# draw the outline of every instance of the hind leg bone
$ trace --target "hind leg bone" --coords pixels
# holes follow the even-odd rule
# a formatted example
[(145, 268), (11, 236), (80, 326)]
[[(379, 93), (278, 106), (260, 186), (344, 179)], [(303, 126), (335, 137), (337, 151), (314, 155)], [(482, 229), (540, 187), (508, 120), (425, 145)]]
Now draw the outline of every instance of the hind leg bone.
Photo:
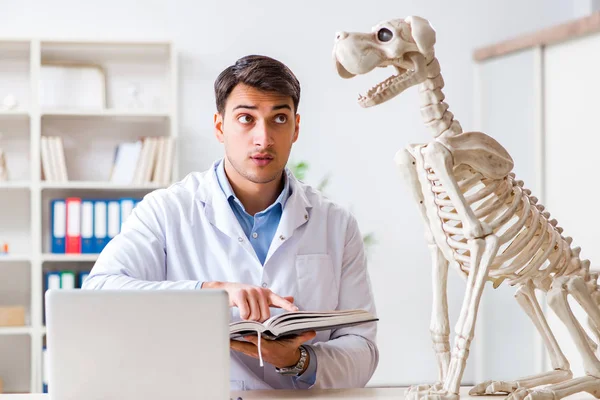
[(583, 360), (584, 368), (587, 376), (572, 379), (533, 391), (523, 388), (518, 389), (508, 398), (518, 400), (522, 399), (533, 400), (543, 400), (547, 399), (558, 400), (567, 396), (584, 391), (590, 393), (596, 397), (600, 397), (600, 362), (594, 354), (594, 349), (589, 342), (589, 338), (574, 315), (569, 305), (567, 295), (571, 294), (582, 306), (594, 323), (600, 323), (600, 311), (589, 293), (582, 277), (578, 276), (564, 276), (555, 279), (548, 294), (548, 303), (556, 314), (566, 326)]
[(543, 340), (545, 347), (549, 354), (553, 370), (539, 374), (526, 377), (513, 381), (487, 381), (474, 386), (469, 393), (469, 395), (484, 395), (506, 393), (511, 393), (520, 388), (531, 388), (542, 385), (557, 383), (573, 378), (569, 363), (560, 348), (548, 324), (535, 295), (534, 285), (530, 280), (518, 288), (515, 297), (518, 303), (532, 321), (540, 334)]

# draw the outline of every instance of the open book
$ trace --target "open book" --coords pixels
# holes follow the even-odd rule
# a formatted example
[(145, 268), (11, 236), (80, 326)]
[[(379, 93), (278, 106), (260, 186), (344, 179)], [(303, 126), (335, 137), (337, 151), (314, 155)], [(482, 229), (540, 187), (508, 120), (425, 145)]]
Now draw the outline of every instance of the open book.
[(270, 318), (262, 323), (254, 321), (243, 321), (235, 322), (230, 324), (230, 338), (233, 339), (249, 335), (255, 335), (260, 331), (262, 338), (273, 340), (283, 336), (300, 334), (307, 331), (319, 331), (352, 326), (379, 320), (367, 311), (358, 310), (350, 310), (323, 312), (315, 312), (305, 311), (289, 312), (274, 316)]

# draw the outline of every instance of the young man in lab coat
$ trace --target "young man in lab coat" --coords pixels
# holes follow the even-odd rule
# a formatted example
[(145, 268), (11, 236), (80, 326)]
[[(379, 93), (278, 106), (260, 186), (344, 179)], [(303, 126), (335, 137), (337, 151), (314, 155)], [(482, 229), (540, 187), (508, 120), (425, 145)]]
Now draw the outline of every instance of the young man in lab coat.
[[(99, 257), (83, 289), (193, 289), (220, 288), (228, 292), (233, 318), (264, 321), (273, 313), (285, 311), (363, 309), (375, 314), (375, 310), (362, 239), (356, 220), (349, 212), (323, 197), (318, 191), (296, 179), (286, 167), (291, 149), (299, 134), (300, 116), (297, 112), (301, 87), (293, 73), (281, 62), (262, 56), (246, 56), (223, 71), (215, 81), (216, 113), (213, 120), (216, 138), (224, 145), (225, 157), (216, 161), (206, 172), (193, 172), (171, 187), (151, 192), (135, 209), (124, 225), (120, 234), (111, 240)], [(231, 341), (231, 390), (267, 389), (364, 387), (370, 379), (378, 363), (375, 322), (362, 325), (317, 333), (309, 332), (291, 339), (261, 342), (264, 367), (259, 366), (256, 337), (250, 337), (247, 342)]]

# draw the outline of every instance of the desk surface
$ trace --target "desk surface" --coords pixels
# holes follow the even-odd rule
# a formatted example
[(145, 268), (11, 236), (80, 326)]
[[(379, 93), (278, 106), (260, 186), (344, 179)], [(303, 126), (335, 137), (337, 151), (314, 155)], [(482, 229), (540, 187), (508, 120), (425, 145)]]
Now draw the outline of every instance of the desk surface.
[[(244, 400), (267, 400), (271, 399), (294, 400), (310, 399), (317, 400), (336, 399), (357, 400), (400, 399), (404, 398), (405, 388), (362, 388), (360, 389), (310, 390), (272, 390), (250, 391), (239, 392), (235, 391), (231, 393), (231, 399), (236, 400), (239, 396)], [(49, 396), (45, 394), (0, 394), (0, 400), (50, 400)], [(473, 397), (468, 395), (469, 388), (466, 387), (461, 389), (461, 399), (481, 400), (492, 399), (503, 399), (507, 396), (481, 396)], [(583, 399), (588, 400), (595, 398), (587, 393), (579, 393), (566, 398), (574, 400)]]

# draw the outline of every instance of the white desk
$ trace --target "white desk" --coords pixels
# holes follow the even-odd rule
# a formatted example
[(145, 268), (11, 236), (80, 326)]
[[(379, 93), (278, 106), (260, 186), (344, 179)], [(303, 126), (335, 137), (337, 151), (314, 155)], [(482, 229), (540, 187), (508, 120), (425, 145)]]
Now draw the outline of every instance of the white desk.
[[(361, 400), (365, 399), (369, 400), (390, 399), (400, 400), (404, 398), (405, 388), (364, 388), (362, 389), (311, 390), (278, 390), (234, 392), (231, 393), (231, 399), (236, 400), (239, 396), (244, 400), (267, 400), (271, 399), (294, 400), (310, 399), (319, 400), (336, 399), (357, 400)], [(0, 396), (0, 400), (49, 400), (49, 396), (44, 394), (6, 394)], [(473, 397), (468, 395), (469, 387), (461, 388), (461, 399), (469, 400), (503, 399), (507, 396), (492, 396), (494, 397), (481, 396)], [(581, 393), (568, 397), (568, 399), (577, 400), (588, 400), (595, 398), (587, 393)]]
[[(325, 390), (278, 390), (236, 391), (232, 392), (230, 396), (232, 400), (237, 400), (239, 396), (244, 400), (264, 400), (277, 399), (288, 400), (313, 399), (317, 400), (332, 399), (344, 399), (349, 400), (368, 399), (393, 399), (398, 400), (404, 397), (405, 388), (366, 388), (362, 389), (347, 389)], [(0, 400), (48, 400), (51, 398), (46, 394), (6, 394), (0, 396)]]

